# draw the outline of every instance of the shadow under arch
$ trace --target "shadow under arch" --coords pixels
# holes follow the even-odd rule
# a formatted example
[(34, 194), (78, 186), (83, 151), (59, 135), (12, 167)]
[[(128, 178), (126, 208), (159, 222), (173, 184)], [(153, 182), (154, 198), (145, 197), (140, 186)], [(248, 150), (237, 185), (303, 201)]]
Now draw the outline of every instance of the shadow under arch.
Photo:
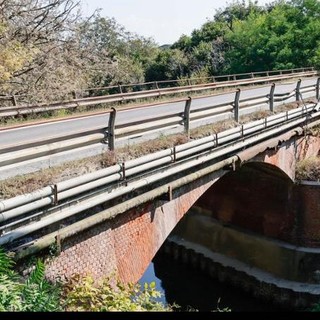
[(239, 169), (229, 172), (222, 177), (203, 194), (195, 203), (193, 209), (200, 210), (202, 214), (215, 219), (224, 224), (228, 224), (269, 237), (290, 242), (293, 236), (295, 216), (291, 201), (294, 186), (294, 182), (283, 170), (276, 166), (268, 163), (255, 161), (251, 161), (242, 165)]

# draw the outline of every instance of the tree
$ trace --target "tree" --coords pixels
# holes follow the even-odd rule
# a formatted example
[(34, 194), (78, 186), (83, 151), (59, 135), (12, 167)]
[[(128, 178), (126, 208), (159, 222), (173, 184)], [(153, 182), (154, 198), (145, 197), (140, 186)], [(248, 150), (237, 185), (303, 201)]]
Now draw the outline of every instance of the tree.
[(226, 24), (231, 31), (233, 31), (234, 22), (238, 20), (242, 21), (246, 20), (249, 15), (253, 13), (262, 13), (265, 9), (262, 7), (258, 6), (258, 1), (253, 1), (249, 0), (248, 5), (247, 5), (245, 0), (240, 1), (238, 0), (237, 1), (233, 0), (232, 4), (228, 4), (226, 8), (217, 10), (217, 11), (214, 17), (216, 22), (222, 22), (226, 23)]
[(226, 56), (229, 62), (229, 72), (247, 72), (265, 70), (296, 68), (303, 67), (307, 65), (317, 65), (319, 62), (320, 26), (319, 21), (319, 2), (316, 0), (295, 0), (291, 2), (280, 1), (274, 4), (272, 10), (265, 12), (253, 12), (248, 16), (246, 20), (237, 20), (234, 22), (233, 31), (228, 33), (227, 37), (230, 47)]
[(114, 18), (109, 19), (101, 16), (98, 14), (89, 21), (79, 24), (77, 35), (79, 43), (79, 49), (82, 53), (83, 67), (87, 69), (88, 80), (87, 78), (88, 85), (93, 87), (127, 83), (143, 82), (145, 78), (145, 69), (155, 57), (159, 50), (154, 41), (126, 31), (124, 27), (118, 24)]
[[(8, 48), (10, 56), (10, 62), (13, 67), (11, 71), (6, 83), (2, 85), (2, 90), (7, 89), (9, 92), (17, 94), (21, 93), (41, 96), (43, 94), (53, 91), (55, 95), (64, 94), (64, 86), (69, 83), (68, 90), (72, 82), (69, 77), (76, 69), (75, 65), (69, 64), (70, 60), (64, 61), (65, 55), (70, 49), (70, 45), (69, 40), (72, 26), (79, 17), (79, 3), (72, 0), (45, 0), (41, 1), (27, 0), (2, 0), (0, 3), (0, 21), (5, 28), (1, 35), (0, 41), (2, 46), (10, 44)], [(52, 71), (54, 68), (58, 68), (57, 72), (53, 76)], [(19, 63), (15, 63), (17, 55), (20, 58)], [(5, 69), (5, 62), (3, 58), (1, 64)], [(69, 73), (69, 67), (74, 70)], [(77, 73), (74, 79), (77, 79)]]
[(154, 62), (150, 64), (146, 71), (146, 80), (149, 81), (174, 80), (184, 77), (186, 74), (188, 60), (184, 53), (178, 49), (166, 49), (159, 52)]
[(3, 85), (11, 79), (15, 73), (23, 67), (27, 63), (31, 60), (33, 55), (36, 51), (29, 50), (16, 40), (12, 39), (8, 39), (6, 35), (7, 29), (4, 24), (0, 24), (0, 85)]

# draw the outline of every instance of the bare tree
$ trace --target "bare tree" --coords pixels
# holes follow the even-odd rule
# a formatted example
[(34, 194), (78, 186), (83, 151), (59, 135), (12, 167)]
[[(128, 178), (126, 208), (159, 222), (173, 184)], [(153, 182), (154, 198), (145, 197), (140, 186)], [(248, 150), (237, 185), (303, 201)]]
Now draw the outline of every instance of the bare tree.
[[(16, 68), (11, 75), (10, 81), (5, 84), (4, 88), (16, 94), (25, 94), (41, 96), (45, 92), (47, 96), (58, 94), (63, 96), (65, 92), (64, 88), (66, 83), (73, 83), (73, 79), (79, 79), (77, 74), (74, 71), (77, 66), (70, 62), (68, 54), (72, 56), (71, 47), (73, 30), (76, 23), (80, 18), (80, 2), (73, 0), (2, 0), (0, 3), (0, 23), (3, 27), (3, 32), (0, 32), (0, 47), (8, 47), (8, 44), (13, 44), (21, 50), (24, 54), (24, 59), (21, 59), (20, 68)], [(73, 88), (69, 85), (68, 91)], [(12, 54), (11, 59), (15, 58)]]

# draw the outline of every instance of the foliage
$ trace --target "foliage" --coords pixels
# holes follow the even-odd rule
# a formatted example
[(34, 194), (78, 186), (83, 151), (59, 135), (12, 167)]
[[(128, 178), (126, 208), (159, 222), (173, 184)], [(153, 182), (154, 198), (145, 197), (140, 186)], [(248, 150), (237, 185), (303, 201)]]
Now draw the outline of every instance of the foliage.
[(199, 28), (193, 30), (190, 36), (183, 34), (174, 44), (159, 47), (152, 38), (145, 38), (128, 31), (113, 18), (102, 17), (98, 10), (91, 17), (83, 17), (79, 0), (44, 0), (40, 1), (26, 0), (0, 1), (0, 93), (22, 95), (19, 101), (32, 103), (70, 98), (73, 91), (96, 87), (151, 81), (186, 79), (196, 77), (210, 77), (222, 74), (293, 68), (308, 66), (320, 67), (320, 2), (316, 0), (278, 0), (261, 7), (257, 1), (234, 0), (225, 7), (219, 9)]
[(75, 276), (66, 283), (62, 284), (51, 284), (45, 278), (45, 265), (39, 260), (37, 260), (33, 270), (27, 278), (23, 279), (17, 272), (13, 270), (14, 263), (10, 256), (0, 248), (0, 312), (6, 311), (38, 312), (75, 311), (172, 311), (171, 306), (166, 306), (156, 300), (161, 296), (160, 292), (156, 290), (155, 283), (145, 284), (143, 288), (138, 284), (123, 284), (118, 281), (116, 283), (112, 277), (103, 279), (99, 284), (95, 283), (92, 277), (89, 276), (85, 277)]
[(94, 312), (117, 311), (172, 311), (170, 306), (165, 306), (156, 300), (162, 294), (156, 290), (154, 281), (149, 284), (145, 283), (143, 288), (138, 284), (131, 284), (125, 285), (111, 277), (104, 279), (96, 284), (91, 276), (79, 277), (81, 276), (75, 276), (64, 286), (64, 298), (66, 311), (89, 311)]
[[(64, 94), (67, 81), (70, 81), (75, 71), (74, 64), (70, 63), (66, 57), (70, 51), (70, 43), (67, 35), (69, 31), (68, 29), (76, 18), (73, 14), (77, 7), (77, 3), (72, 0), (39, 1), (25, 0), (13, 0), (11, 1), (1, 1), (0, 6), (0, 20), (5, 28), (0, 35), (0, 48), (5, 47), (5, 51), (1, 50), (0, 65), (0, 69), (5, 71), (0, 83), (0, 88), (7, 93), (12, 93), (16, 94), (27, 93), (34, 95), (48, 95), (51, 90), (59, 97), (58, 92)], [(75, 80), (77, 86), (80, 83)]]
[(26, 280), (22, 279), (13, 269), (14, 264), (12, 259), (0, 248), (0, 311), (27, 311), (31, 312), (44, 311), (61, 311), (59, 299), (59, 286), (51, 284), (45, 280), (44, 265), (39, 259), (37, 262), (34, 269)]
[(319, 15), (320, 3), (316, 0), (308, 1), (290, 1), (292, 2), (279, 1), (272, 9), (267, 12), (251, 12), (245, 20), (236, 20), (234, 23), (233, 32), (228, 33), (226, 38), (229, 43), (231, 49), (226, 54), (226, 59), (230, 61), (229, 70), (233, 72), (247, 72), (252, 71), (297, 68), (307, 65), (312, 65), (316, 66), (319, 62), (319, 40), (320, 34)]
[(56, 101), (62, 99), (70, 99), (72, 92), (86, 88), (132, 82), (144, 82), (144, 70), (159, 50), (153, 41), (128, 32), (113, 19), (101, 17), (98, 11), (88, 18), (82, 17), (81, 12), (80, 1), (74, 0), (44, 0), (40, 1), (26, 0), (0, 1), (0, 89), (3, 93), (21, 95), (24, 102), (34, 103), (42, 101)]
[(312, 307), (304, 311), (309, 312), (320, 312), (320, 303), (315, 303)]
[(149, 81), (173, 80), (184, 76), (186, 72), (187, 64), (188, 62), (183, 52), (177, 49), (166, 49), (159, 52), (154, 62), (150, 64), (146, 71), (146, 80)]
[(259, 6), (256, 1), (234, 1), (225, 8), (217, 10), (212, 20), (208, 20), (201, 28), (193, 31), (190, 37), (183, 35), (172, 47), (185, 53), (188, 60), (185, 74), (190, 75), (202, 69), (207, 70), (207, 75), (213, 75), (227, 73), (239, 73), (256, 71), (285, 69), (312, 66), (319, 68), (320, 64), (320, 26), (319, 11), (320, 3), (316, 0), (295, 0), (289, 1), (279, 0), (265, 6)]

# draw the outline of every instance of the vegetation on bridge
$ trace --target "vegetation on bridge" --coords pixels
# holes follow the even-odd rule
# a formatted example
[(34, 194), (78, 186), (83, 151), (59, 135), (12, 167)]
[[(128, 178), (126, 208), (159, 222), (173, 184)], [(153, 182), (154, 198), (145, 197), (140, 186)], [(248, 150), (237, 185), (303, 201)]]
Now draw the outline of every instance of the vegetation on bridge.
[[(188, 136), (184, 133), (169, 135), (162, 135), (158, 138), (140, 143), (129, 145), (129, 144), (124, 147), (118, 148), (114, 151), (106, 151), (100, 155), (86, 158), (74, 161), (70, 161), (62, 165), (40, 170), (40, 171), (10, 178), (0, 181), (0, 199), (7, 199), (19, 195), (32, 192), (46, 186), (78, 176), (111, 166), (118, 163), (136, 158), (188, 142)], [(230, 119), (191, 129), (189, 140), (197, 139), (212, 135), (213, 131), (217, 133), (237, 126), (239, 124)], [(272, 114), (270, 111), (259, 111), (251, 114), (240, 117), (240, 122), (242, 124), (262, 118)], [(297, 107), (298, 103), (292, 103), (278, 107), (274, 114)]]
[(30, 102), (56, 100), (66, 98), (74, 90), (147, 81), (184, 79), (192, 77), (210, 77), (228, 73), (237, 73), (313, 66), (319, 69), (320, 63), (320, 3), (316, 0), (278, 0), (261, 7), (254, 1), (234, 1), (224, 8), (212, 12), (212, 18), (208, 20), (198, 29), (193, 30), (190, 36), (183, 35), (173, 44), (160, 46), (151, 38), (145, 38), (128, 31), (113, 18), (103, 17), (98, 11), (89, 18), (85, 17), (81, 10), (80, 2), (73, 0), (36, 1), (30, 0), (5, 0), (0, 2), (0, 93), (5, 94), (28, 95), (25, 99)]

